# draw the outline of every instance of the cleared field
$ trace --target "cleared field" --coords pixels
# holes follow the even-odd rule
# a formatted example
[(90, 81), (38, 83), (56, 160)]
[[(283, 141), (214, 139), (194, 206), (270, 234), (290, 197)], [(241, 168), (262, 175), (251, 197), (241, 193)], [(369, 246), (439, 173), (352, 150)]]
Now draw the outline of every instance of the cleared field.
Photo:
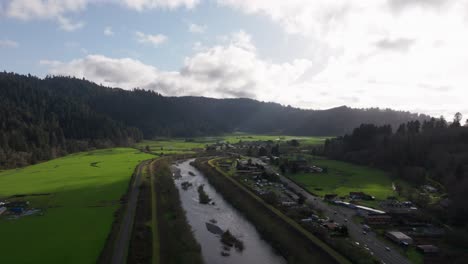
[(259, 135), (239, 133), (235, 133), (222, 136), (214, 137), (201, 137), (186, 139), (181, 138), (179, 139), (170, 139), (146, 140), (141, 142), (136, 145), (137, 148), (144, 148), (149, 145), (151, 151), (156, 154), (162, 154), (166, 155), (175, 154), (181, 154), (194, 153), (194, 149), (204, 149), (208, 145), (218, 142), (228, 142), (232, 144), (237, 143), (240, 141), (271, 141), (281, 143), (294, 139), (298, 140), (303, 145), (316, 145), (323, 144), (328, 137), (303, 137), (289, 136), (267, 135)]
[(153, 153), (166, 155), (175, 154), (181, 154), (194, 153), (194, 149), (204, 149), (206, 145), (217, 141), (204, 141), (196, 139), (192, 141), (187, 141), (184, 139), (164, 139), (160, 140), (145, 140), (137, 144), (137, 148), (144, 148), (148, 145)]
[(372, 168), (350, 164), (350, 163), (320, 158), (312, 159), (310, 164), (328, 168), (328, 173), (308, 173), (288, 174), (289, 177), (306, 187), (310, 191), (319, 195), (323, 195), (333, 193), (337, 194), (341, 196), (349, 195), (349, 192), (354, 192), (361, 191), (374, 196), (378, 199), (384, 199), (395, 194), (392, 188), (392, 182), (389, 176), (384, 171)]
[(288, 141), (294, 139), (298, 140), (301, 143), (307, 145), (312, 145), (323, 144), (328, 137), (310, 137), (292, 136), (270, 135), (260, 135), (250, 134), (236, 133), (234, 134), (226, 135), (222, 137), (225, 141), (229, 141), (231, 143), (236, 143), (240, 141), (240, 140), (245, 141), (267, 141), (271, 140), (271, 141), (280, 143)]
[(0, 233), (1, 263), (95, 263), (104, 245), (114, 219), (113, 214), (119, 206), (119, 198), (125, 193), (135, 167), (139, 162), (154, 157), (129, 148), (115, 148), (75, 154), (36, 165), (20, 169), (4, 171), (0, 173), (0, 199), (19, 194), (29, 195), (34, 194), (47, 194), (39, 196), (26, 196), (19, 199), (30, 201), (30, 207), (43, 209), (43, 215), (26, 216), (16, 219), (0, 218)]

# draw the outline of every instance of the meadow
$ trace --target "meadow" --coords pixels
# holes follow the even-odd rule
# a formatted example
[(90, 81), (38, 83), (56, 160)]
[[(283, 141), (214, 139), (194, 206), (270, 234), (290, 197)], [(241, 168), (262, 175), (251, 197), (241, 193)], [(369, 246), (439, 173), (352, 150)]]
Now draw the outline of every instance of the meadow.
[(349, 192), (356, 192), (361, 191), (376, 197), (377, 200), (382, 200), (390, 196), (396, 195), (392, 188), (392, 181), (388, 174), (382, 170), (361, 166), (339, 161), (316, 157), (309, 157), (310, 163), (323, 168), (328, 168), (328, 173), (306, 173), (288, 174), (289, 177), (302, 185), (311, 192), (322, 196), (326, 194), (337, 194), (341, 196), (349, 195)]
[(222, 137), (224, 141), (232, 143), (236, 143), (240, 141), (271, 141), (281, 143), (295, 139), (299, 141), (303, 145), (314, 145), (323, 144), (328, 137), (313, 137), (293, 136), (271, 135), (259, 135), (239, 133), (232, 133), (234, 134), (229, 134)]
[[(74, 154), (32, 166), (0, 172), (0, 200), (16, 195), (27, 195), (19, 199), (30, 201), (30, 207), (42, 209), (43, 213), (14, 219), (4, 216), (0, 217), (0, 233), (1, 263), (95, 263), (104, 245), (114, 219), (114, 213), (120, 205), (118, 200), (126, 191), (134, 169), (138, 163), (154, 156), (129, 148), (114, 148)], [(35, 196), (30, 194), (42, 194)]]
[(232, 144), (238, 143), (240, 141), (271, 141), (279, 143), (283, 143), (294, 139), (298, 140), (301, 145), (316, 145), (323, 144), (328, 137), (303, 137), (289, 136), (267, 135), (259, 135), (240, 133), (234, 133), (221, 136), (211, 137), (199, 137), (187, 139), (180, 138), (176, 139), (163, 138), (152, 140), (145, 140), (137, 144), (136, 147), (141, 149), (149, 146), (152, 153), (168, 155), (175, 154), (189, 154), (194, 153), (196, 149), (205, 149), (205, 146), (219, 142), (228, 142)]

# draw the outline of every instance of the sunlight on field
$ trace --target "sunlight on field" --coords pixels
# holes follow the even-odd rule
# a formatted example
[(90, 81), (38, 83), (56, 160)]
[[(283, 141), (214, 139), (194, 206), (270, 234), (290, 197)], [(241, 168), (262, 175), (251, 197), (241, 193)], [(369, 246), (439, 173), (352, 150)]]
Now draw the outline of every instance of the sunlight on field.
[(288, 176), (305, 186), (309, 191), (320, 195), (331, 194), (333, 193), (342, 196), (349, 195), (349, 192), (357, 192), (361, 191), (376, 197), (376, 199), (385, 199), (389, 196), (395, 195), (392, 189), (392, 182), (389, 176), (384, 171), (367, 167), (355, 165), (349, 163), (319, 158), (311, 159), (311, 163), (320, 167), (324, 167), (328, 168), (328, 173), (303, 173), (291, 174)]
[(152, 153), (168, 155), (175, 154), (183, 154), (194, 153), (195, 150), (205, 149), (206, 146), (214, 143), (223, 142), (233, 144), (237, 143), (241, 141), (245, 142), (250, 141), (272, 141), (275, 143), (284, 143), (291, 140), (296, 139), (303, 145), (318, 145), (323, 144), (328, 137), (309, 137), (270, 135), (260, 135), (240, 133), (227, 134), (229, 135), (209, 137), (185, 138), (174, 139), (164, 138), (153, 140), (144, 140), (136, 145), (137, 148), (145, 148), (147, 145)]
[[(125, 192), (134, 169), (140, 161), (153, 157), (130, 148), (115, 148), (75, 154), (24, 168), (4, 171), (0, 173), (0, 200), (13, 195), (28, 195), (19, 199), (30, 201), (30, 207), (42, 209), (43, 215), (24, 216), (17, 219), (10, 219), (6, 216), (0, 217), (0, 246), (2, 254), (0, 263), (95, 263), (104, 244), (114, 219), (113, 215), (119, 205), (119, 199)], [(29, 196), (32, 194), (42, 194), (38, 196)]]

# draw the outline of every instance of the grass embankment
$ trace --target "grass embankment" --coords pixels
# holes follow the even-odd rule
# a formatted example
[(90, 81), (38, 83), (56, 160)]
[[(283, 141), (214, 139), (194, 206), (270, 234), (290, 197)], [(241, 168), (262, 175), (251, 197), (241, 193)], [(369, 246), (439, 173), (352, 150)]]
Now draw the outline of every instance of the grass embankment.
[(278, 210), (267, 204), (261, 199), (239, 183), (215, 167), (213, 163), (200, 160), (198, 160), (193, 164), (205, 174), (212, 185), (218, 190), (220, 190), (224, 198), (232, 205), (242, 212), (255, 226), (260, 235), (267, 241), (282, 255), (287, 259), (288, 263), (351, 263), (346, 259), (320, 240), (308, 232), (291, 219), (287, 217)]
[(152, 234), (152, 227), (151, 223), (152, 213), (152, 204), (151, 183), (149, 175), (149, 165), (146, 165), (142, 170), (142, 174), (140, 180), (138, 199), (135, 212), (129, 245), (128, 246), (127, 263), (151, 263), (152, 259), (157, 261), (158, 254), (153, 254), (153, 245), (158, 243), (158, 239), (154, 240)]
[(151, 175), (154, 175), (154, 166), (151, 164), (149, 167), (150, 174), (149, 178), (151, 187), (151, 219), (152, 241), (152, 264), (159, 264), (160, 262), (159, 254), (160, 248), (159, 234), (158, 230), (157, 209), (157, 198), (155, 189), (155, 185), (153, 179), (155, 178)]
[(154, 182), (154, 192), (156, 196), (156, 201), (157, 233), (159, 236), (159, 263), (171, 264), (182, 263), (189, 263), (194, 264), (203, 263), (200, 246), (194, 237), (190, 226), (187, 221), (185, 214), (180, 201), (178, 190), (172, 178), (172, 174), (169, 167), (167, 160), (159, 160), (152, 163), (152, 175)]
[(317, 166), (328, 169), (328, 173), (307, 173), (287, 174), (288, 177), (304, 186), (307, 190), (321, 196), (334, 193), (340, 196), (347, 196), (351, 192), (357, 192), (361, 191), (376, 197), (377, 200), (382, 200), (390, 196), (396, 195), (392, 188), (392, 181), (389, 175), (384, 171), (368, 167), (356, 165), (339, 161), (316, 157), (310, 159), (310, 163)]
[(31, 207), (43, 209), (44, 215), (25, 216), (15, 220), (0, 218), (0, 233), (1, 263), (95, 263), (105, 243), (114, 219), (114, 213), (120, 206), (119, 200), (128, 188), (129, 181), (136, 165), (153, 156), (128, 148), (115, 148), (75, 154), (24, 168), (4, 171), (0, 173), (0, 199), (19, 194), (48, 194), (40, 196), (27, 196), (20, 198), (31, 202)]

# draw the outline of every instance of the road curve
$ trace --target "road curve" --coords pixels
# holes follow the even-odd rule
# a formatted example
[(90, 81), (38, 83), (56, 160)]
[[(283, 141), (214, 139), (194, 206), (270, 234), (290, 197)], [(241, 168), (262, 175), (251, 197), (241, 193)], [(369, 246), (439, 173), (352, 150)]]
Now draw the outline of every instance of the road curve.
[(114, 247), (112, 258), (112, 264), (124, 264), (128, 261), (126, 261), (130, 238), (132, 233), (133, 225), (138, 198), (143, 168), (148, 165), (152, 161), (148, 160), (139, 164), (136, 170), (134, 179), (130, 187), (128, 198), (121, 226), (115, 242)]

